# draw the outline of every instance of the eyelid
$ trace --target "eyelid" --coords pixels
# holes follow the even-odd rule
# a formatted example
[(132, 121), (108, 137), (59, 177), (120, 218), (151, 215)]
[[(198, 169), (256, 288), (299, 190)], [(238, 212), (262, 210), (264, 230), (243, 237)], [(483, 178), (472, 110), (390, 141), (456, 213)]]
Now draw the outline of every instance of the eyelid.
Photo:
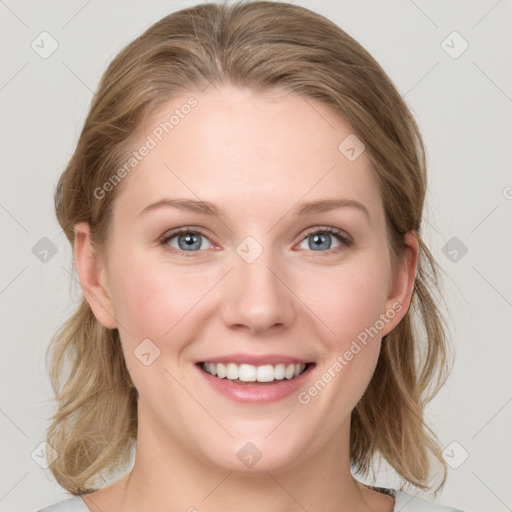
[(207, 251), (206, 249), (195, 251), (186, 251), (173, 247), (168, 244), (170, 240), (183, 233), (192, 233), (206, 238), (213, 247), (215, 245), (205, 233), (203, 233), (203, 228), (195, 228), (191, 226), (183, 226), (181, 227), (166, 231), (158, 240), (159, 245), (163, 246), (164, 250), (168, 251), (173, 254), (186, 257), (202, 257)]
[[(164, 246), (168, 250), (174, 253), (187, 256), (191, 256), (206, 252), (206, 249), (195, 251), (184, 251), (168, 245), (168, 241), (183, 233), (190, 233), (205, 237), (213, 246), (213, 243), (210, 239), (210, 237), (203, 233), (203, 228), (195, 228), (192, 226), (183, 226), (169, 231), (168, 231), (159, 238), (159, 243)], [(349, 247), (354, 243), (353, 237), (343, 230), (329, 226), (313, 226), (305, 231), (300, 240), (299, 244), (310, 236), (317, 233), (327, 233), (336, 237), (342, 246)], [(323, 254), (327, 255), (336, 252), (340, 248), (335, 248), (324, 251), (313, 251), (317, 256)]]
[(159, 242), (164, 243), (168, 241), (178, 235), (184, 233), (189, 233), (198, 234), (205, 237), (209, 239), (209, 237), (201, 231), (203, 228), (195, 228), (191, 226), (183, 226), (183, 227), (172, 229), (167, 231), (159, 238)]
[(354, 241), (353, 237), (343, 230), (328, 226), (316, 226), (307, 230), (300, 240), (299, 244), (303, 243), (310, 236), (317, 233), (327, 233), (337, 239), (339, 243), (339, 246), (322, 251), (318, 251), (310, 249), (298, 249), (301, 251), (306, 251), (311, 258), (327, 258), (335, 256), (350, 248), (354, 245)]
[(311, 228), (307, 229), (301, 241), (302, 241), (309, 236), (316, 233), (321, 233), (326, 232), (333, 235), (340, 237), (346, 244), (352, 244), (354, 241), (352, 236), (345, 231), (341, 229), (328, 226), (316, 226)]

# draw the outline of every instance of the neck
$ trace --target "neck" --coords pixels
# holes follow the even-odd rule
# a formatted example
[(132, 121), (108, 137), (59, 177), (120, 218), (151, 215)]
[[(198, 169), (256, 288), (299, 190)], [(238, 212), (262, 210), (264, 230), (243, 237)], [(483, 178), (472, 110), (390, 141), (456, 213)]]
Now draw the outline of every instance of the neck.
[(301, 512), (315, 510), (343, 512), (369, 510), (369, 503), (387, 503), (386, 508), (371, 508), (371, 510), (391, 510), (388, 496), (377, 497), (375, 493), (363, 487), (351, 475), (348, 449), (350, 424), (344, 425), (330, 443), (310, 457), (290, 467), (256, 471), (257, 466), (248, 472), (239, 472), (220, 469), (190, 453), (182, 445), (160, 431), (149, 421), (139, 422), (136, 455), (132, 471), (111, 487), (110, 491), (103, 489), (84, 499), (91, 510), (110, 510), (118, 512), (133, 512), (143, 510), (162, 511), (179, 510), (191, 512), (219, 512), (227, 510), (243, 510), (247, 512)]

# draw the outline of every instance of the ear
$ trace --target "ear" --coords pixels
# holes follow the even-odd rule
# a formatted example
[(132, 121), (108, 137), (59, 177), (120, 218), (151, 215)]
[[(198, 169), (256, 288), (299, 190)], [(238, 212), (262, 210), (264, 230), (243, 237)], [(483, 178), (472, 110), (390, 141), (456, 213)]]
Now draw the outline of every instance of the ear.
[(84, 295), (90, 306), (97, 320), (105, 327), (111, 329), (117, 328), (118, 324), (115, 318), (110, 293), (105, 266), (99, 253), (96, 252), (92, 243), (89, 223), (84, 222), (74, 225), (74, 259), (77, 270)]
[(382, 313), (388, 319), (380, 335), (385, 336), (399, 323), (406, 314), (409, 308), (414, 288), (419, 252), (419, 245), (416, 232), (409, 232), (404, 235), (405, 248), (396, 274), (390, 285), (388, 295), (384, 304), (385, 309)]

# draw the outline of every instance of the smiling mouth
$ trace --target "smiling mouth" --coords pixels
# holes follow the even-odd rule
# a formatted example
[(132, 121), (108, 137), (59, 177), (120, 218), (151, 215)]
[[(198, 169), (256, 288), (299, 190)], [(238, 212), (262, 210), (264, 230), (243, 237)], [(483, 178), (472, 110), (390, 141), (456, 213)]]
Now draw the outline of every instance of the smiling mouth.
[(243, 384), (257, 383), (260, 384), (270, 384), (293, 379), (301, 375), (314, 365), (314, 363), (300, 364), (288, 363), (280, 363), (273, 365), (270, 364), (258, 366), (247, 364), (202, 362), (198, 365), (202, 371), (217, 378), (232, 381), (236, 383)]

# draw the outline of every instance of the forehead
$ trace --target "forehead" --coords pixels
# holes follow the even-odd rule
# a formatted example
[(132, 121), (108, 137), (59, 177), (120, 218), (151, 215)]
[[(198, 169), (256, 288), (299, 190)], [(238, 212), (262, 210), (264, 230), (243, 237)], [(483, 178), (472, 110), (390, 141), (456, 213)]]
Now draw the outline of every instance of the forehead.
[(354, 136), (353, 131), (345, 119), (327, 105), (282, 88), (260, 91), (230, 87), (215, 88), (211, 86), (206, 91), (180, 95), (171, 99), (144, 120), (138, 131), (133, 147), (136, 151), (144, 145), (152, 146), (123, 183), (122, 195), (131, 206), (143, 208), (148, 201), (168, 194), (216, 202), (219, 197), (250, 209), (253, 202), (255, 208), (261, 208), (264, 201), (293, 203), (305, 198), (348, 196), (357, 200), (376, 203), (377, 185), (369, 159), (363, 152), (356, 160), (350, 160), (340, 149), (340, 144)]

